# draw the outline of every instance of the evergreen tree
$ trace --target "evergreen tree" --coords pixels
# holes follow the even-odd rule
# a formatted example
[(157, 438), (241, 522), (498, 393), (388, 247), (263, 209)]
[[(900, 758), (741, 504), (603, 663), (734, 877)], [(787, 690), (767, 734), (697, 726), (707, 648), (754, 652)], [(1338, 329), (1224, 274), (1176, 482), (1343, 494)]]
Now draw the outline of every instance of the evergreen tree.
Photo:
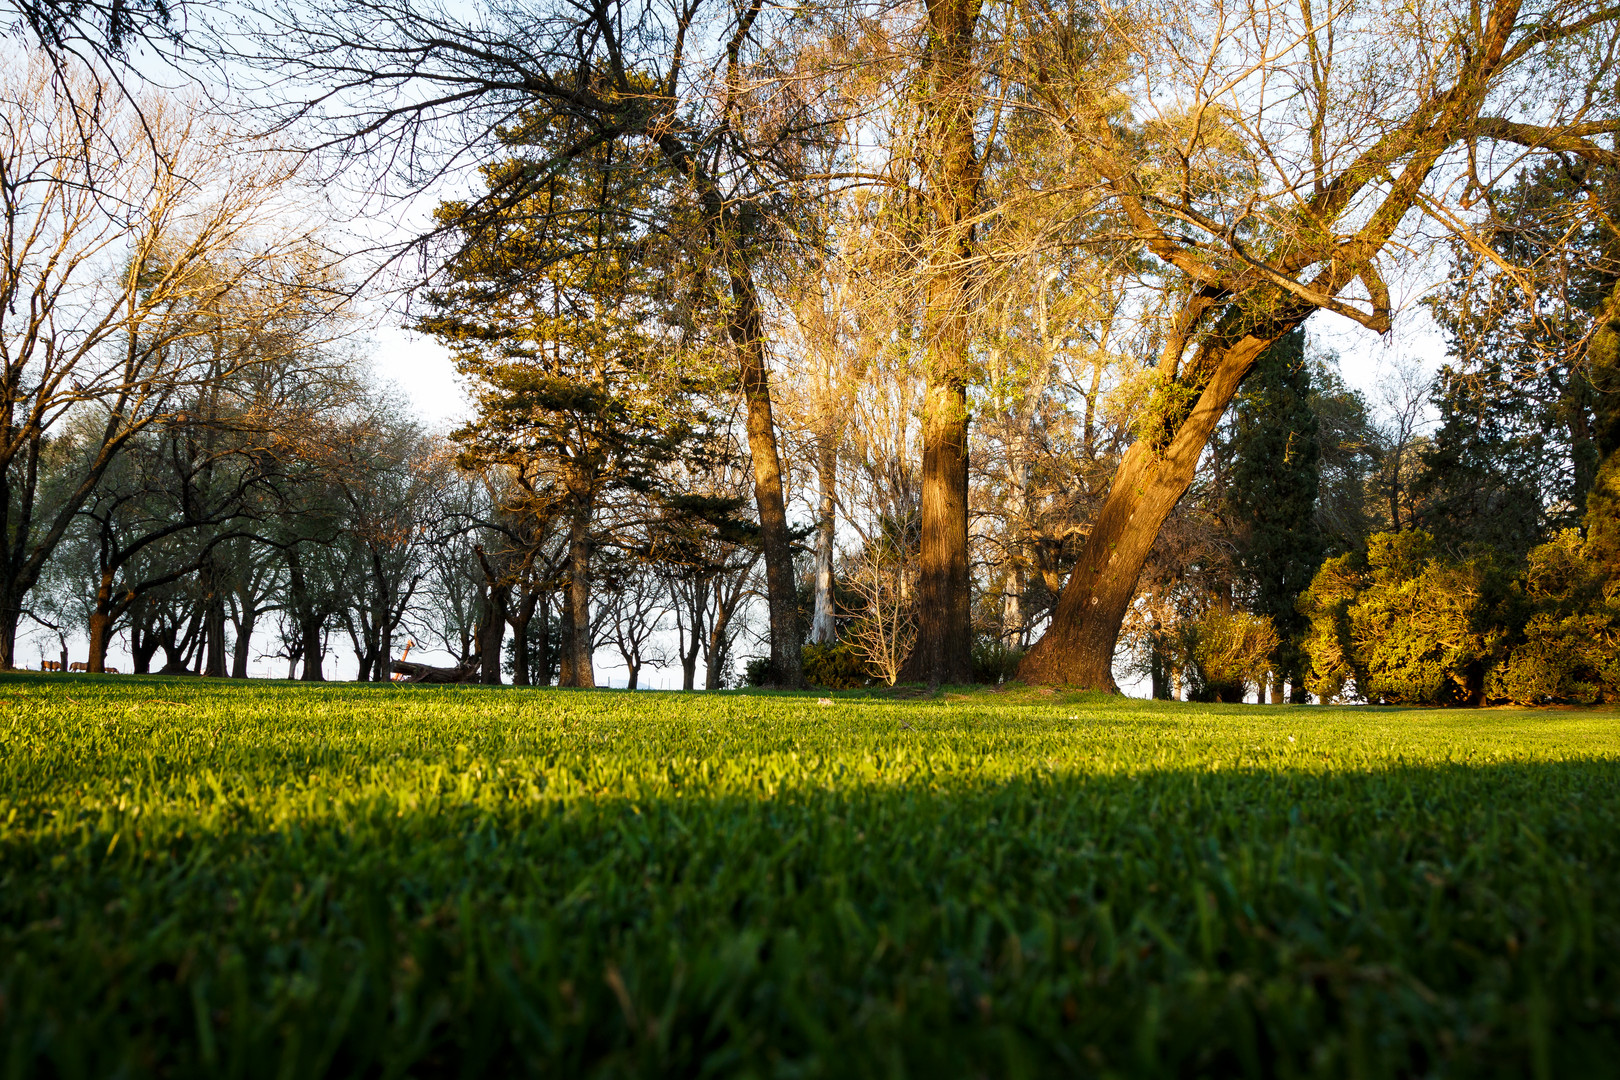
[(1452, 360), (1437, 379), (1434, 401), (1442, 422), (1426, 455), (1416, 493), (1425, 505), (1420, 522), (1443, 546), (1459, 552), (1495, 549), (1517, 560), (1558, 532), (1581, 523), (1604, 463), (1614, 451), (1613, 402), (1620, 387), (1611, 341), (1620, 323), (1620, 240), (1613, 225), (1620, 202), (1620, 180), (1610, 168), (1559, 162), (1529, 171), (1494, 204), (1489, 235), (1495, 258), (1486, 259), (1459, 245), (1450, 287), (1430, 304), (1433, 314), (1449, 334)]
[[(515, 155), (484, 170), (491, 196), (513, 188), (511, 176), (549, 163), (550, 177), (498, 211), (454, 202), (440, 206), (439, 217), (460, 244), (419, 327), (445, 341), (473, 390), (478, 415), (452, 436), (462, 445), (464, 466), (506, 469), (519, 491), (500, 511), (563, 521), (567, 535), (560, 684), (592, 686), (591, 586), (593, 551), (603, 539), (610, 497), (630, 495), (619, 509), (638, 515), (662, 497), (675, 460), (701, 456), (715, 445), (695, 395), (701, 384), (667, 360), (682, 353), (677, 335), (659, 316), (666, 268), (656, 264), (659, 240), (640, 224), (636, 210), (657, 194), (638, 183), (639, 171), (626, 167), (627, 148), (607, 139), (557, 164), (572, 135), (548, 119), (531, 117), (502, 134)], [(491, 596), (499, 597), (500, 568), (484, 559)]]
[(1299, 328), (1278, 341), (1259, 362), (1236, 399), (1231, 446), (1233, 457), (1225, 496), (1236, 533), (1239, 565), (1253, 586), (1252, 610), (1272, 620), (1279, 642), (1273, 658), (1272, 700), (1279, 700), (1284, 676), (1292, 685), (1299, 701), (1306, 673), (1301, 648), (1309, 623), (1297, 610), (1297, 597), (1308, 587), (1325, 554), (1325, 543), (1316, 518), (1321, 466), (1318, 416), (1314, 407), (1311, 365), (1306, 362), (1304, 330)]

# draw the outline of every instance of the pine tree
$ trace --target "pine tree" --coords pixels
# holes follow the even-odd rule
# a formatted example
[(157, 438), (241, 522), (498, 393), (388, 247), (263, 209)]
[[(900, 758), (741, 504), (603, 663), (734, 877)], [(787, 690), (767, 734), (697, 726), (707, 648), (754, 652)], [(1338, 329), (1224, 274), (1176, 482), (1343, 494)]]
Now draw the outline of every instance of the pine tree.
[(1261, 359), (1236, 399), (1226, 500), (1237, 538), (1239, 566), (1253, 586), (1252, 611), (1270, 618), (1280, 641), (1273, 658), (1272, 701), (1279, 701), (1285, 676), (1293, 687), (1295, 700), (1300, 700), (1306, 667), (1301, 646), (1310, 624), (1297, 610), (1297, 601), (1323, 560), (1326, 546), (1316, 516), (1320, 477), (1319, 421), (1313, 403), (1312, 370), (1305, 357), (1305, 334), (1301, 328), (1280, 339)]
[[(667, 360), (681, 351), (677, 333), (659, 317), (666, 266), (658, 264), (658, 239), (640, 225), (637, 210), (659, 194), (636, 184), (641, 172), (625, 167), (626, 149), (608, 139), (573, 157), (524, 197), (498, 210), (446, 202), (437, 215), (460, 245), (429, 300), (434, 311), (417, 325), (446, 343), (473, 391), (478, 415), (452, 435), (463, 448), (463, 465), (505, 468), (519, 492), (502, 511), (558, 520), (568, 536), (562, 621), (561, 679), (565, 685), (592, 686), (591, 587), (593, 550), (604, 539), (601, 521), (609, 497), (622, 494), (642, 510), (674, 497), (666, 490), (675, 462), (704, 457), (715, 446), (708, 418), (696, 402), (699, 382)], [(485, 179), (492, 194), (512, 189), (511, 175), (553, 161), (569, 134), (533, 118), (503, 133), (515, 156), (486, 169)], [(500, 569), (486, 566), (493, 593)]]

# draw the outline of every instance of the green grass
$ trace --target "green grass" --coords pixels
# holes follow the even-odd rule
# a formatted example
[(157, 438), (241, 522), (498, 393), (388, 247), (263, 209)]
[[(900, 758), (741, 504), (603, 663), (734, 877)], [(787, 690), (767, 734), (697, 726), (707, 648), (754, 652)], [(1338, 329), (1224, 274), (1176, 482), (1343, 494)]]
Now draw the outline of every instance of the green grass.
[(440, 1075), (1016, 1076), (1021, 1075), (1580, 1075), (1620, 1059), (1620, 722), (1614, 713), (1203, 707), (1012, 691), (906, 701), (862, 696), (712, 695), (335, 686), (23, 675), (0, 677), (0, 1074), (6, 1077)]

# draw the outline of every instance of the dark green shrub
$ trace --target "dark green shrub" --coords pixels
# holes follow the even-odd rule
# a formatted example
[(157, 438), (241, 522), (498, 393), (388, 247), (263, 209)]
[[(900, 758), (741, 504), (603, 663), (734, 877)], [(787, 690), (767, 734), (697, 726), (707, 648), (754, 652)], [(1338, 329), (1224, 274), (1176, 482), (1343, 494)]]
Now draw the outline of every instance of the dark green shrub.
[(1523, 704), (1612, 702), (1620, 699), (1620, 578), (1594, 558), (1574, 529), (1531, 551), (1521, 587), (1528, 614), (1520, 640), (1515, 644), (1507, 661), (1491, 674), (1490, 695)]
[(767, 683), (770, 673), (770, 661), (768, 656), (750, 658), (746, 663), (743, 675), (743, 683), (750, 687), (763, 687)]
[(804, 675), (811, 684), (832, 689), (849, 689), (867, 686), (872, 676), (864, 659), (848, 639), (829, 644), (811, 644), (803, 647), (802, 652)]
[(979, 635), (974, 641), (971, 652), (971, 659), (974, 684), (997, 685), (1015, 678), (1018, 666), (1024, 655), (1024, 650), (1008, 645), (1000, 638), (992, 635)]

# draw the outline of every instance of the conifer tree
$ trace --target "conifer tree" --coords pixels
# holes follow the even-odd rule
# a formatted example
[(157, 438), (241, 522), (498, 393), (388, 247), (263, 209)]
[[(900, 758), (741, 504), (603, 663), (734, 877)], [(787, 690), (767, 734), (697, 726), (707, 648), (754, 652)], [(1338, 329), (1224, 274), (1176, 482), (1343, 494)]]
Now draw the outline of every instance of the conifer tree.
[[(458, 203), (444, 203), (437, 214), (460, 243), (439, 287), (428, 297), (434, 311), (417, 325), (446, 342), (473, 390), (478, 415), (454, 434), (465, 466), (505, 468), (519, 492), (501, 512), (562, 520), (567, 537), (560, 683), (592, 687), (591, 584), (593, 551), (602, 539), (600, 519), (611, 496), (629, 493), (642, 506), (660, 495), (672, 461), (707, 445), (705, 417), (693, 404), (694, 380), (663, 361), (680, 346), (657, 315), (656, 241), (638, 226), (636, 211), (651, 196), (624, 162), (628, 149), (605, 140), (496, 213)], [(503, 133), (515, 156), (484, 171), (490, 192), (511, 190), (511, 173), (532, 170), (566, 134), (544, 119), (531, 118)]]
[(1303, 690), (1305, 667), (1301, 646), (1309, 621), (1297, 611), (1298, 595), (1308, 587), (1324, 556), (1325, 544), (1316, 516), (1320, 477), (1319, 421), (1314, 407), (1311, 369), (1306, 359), (1304, 330), (1298, 328), (1277, 341), (1258, 363), (1236, 400), (1232, 448), (1235, 456), (1228, 476), (1227, 503), (1237, 532), (1239, 564), (1254, 584), (1253, 611), (1270, 619), (1280, 640), (1273, 658), (1272, 700), (1280, 703), (1282, 678), (1290, 680), (1297, 701)]

